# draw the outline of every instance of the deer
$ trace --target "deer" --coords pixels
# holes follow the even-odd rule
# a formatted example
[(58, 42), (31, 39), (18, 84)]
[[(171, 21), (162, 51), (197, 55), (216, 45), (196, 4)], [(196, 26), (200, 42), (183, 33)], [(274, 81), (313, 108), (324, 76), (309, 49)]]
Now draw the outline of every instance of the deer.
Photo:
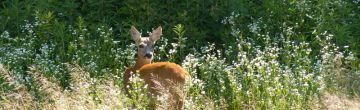
[[(160, 62), (152, 63), (152, 59), (154, 58), (154, 50), (156, 41), (159, 40), (162, 33), (162, 27), (160, 26), (154, 30), (148, 37), (142, 37), (140, 32), (133, 26), (131, 26), (130, 33), (132, 40), (134, 40), (137, 48), (136, 58), (136, 62), (134, 66), (128, 67), (125, 71), (123, 78), (123, 83), (125, 88), (126, 94), (131, 88), (130, 77), (134, 74), (139, 74), (139, 77), (144, 80), (144, 82), (148, 87), (149, 92), (153, 96), (159, 96), (164, 95), (162, 91), (158, 89), (159, 83), (162, 84), (162, 89), (168, 90), (170, 95), (173, 96), (166, 102), (175, 102), (172, 104), (168, 104), (171, 106), (166, 109), (182, 109), (185, 98), (184, 86), (186, 81), (190, 76), (188, 72), (176, 63), (166, 62)], [(181, 91), (183, 92), (177, 92), (174, 88)], [(170, 81), (172, 83), (167, 83)]]

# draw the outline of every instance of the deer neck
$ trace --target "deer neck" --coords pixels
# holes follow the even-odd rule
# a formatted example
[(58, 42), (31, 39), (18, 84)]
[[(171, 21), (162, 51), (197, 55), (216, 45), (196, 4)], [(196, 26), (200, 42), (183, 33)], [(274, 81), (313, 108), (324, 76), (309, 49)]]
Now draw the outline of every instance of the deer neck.
[(136, 70), (138, 70), (143, 66), (147, 64), (151, 64), (151, 60), (153, 59), (147, 59), (143, 57), (139, 56), (137, 56), (137, 58), (135, 66), (134, 66)]

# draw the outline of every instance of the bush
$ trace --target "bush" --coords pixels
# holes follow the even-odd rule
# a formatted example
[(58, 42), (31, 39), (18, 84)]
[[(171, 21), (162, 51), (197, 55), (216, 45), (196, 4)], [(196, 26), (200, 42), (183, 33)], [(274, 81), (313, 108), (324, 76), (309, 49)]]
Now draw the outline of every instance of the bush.
[[(355, 1), (333, 0), (303, 1), (274, 1), (222, 0), (207, 1), (203, 0), (177, 1), (157, 1), (141, 0), (137, 1), (127, 0), (120, 2), (114, 0), (102, 1), (91, 0), (79, 1), (51, 1), (41, 0), (35, 1), (5, 0), (0, 2), (0, 22), (0, 73), (0, 102), (4, 109), (13, 107), (11, 103), (17, 103), (20, 109), (32, 109), (42, 107), (52, 108), (51, 104), (61, 107), (61, 101), (70, 101), (67, 109), (75, 108), (100, 109), (120, 108), (125, 107), (148, 108), (147, 97), (139, 97), (140, 100), (125, 97), (121, 78), (125, 69), (129, 66), (134, 64), (135, 46), (132, 42), (128, 33), (129, 28), (132, 24), (142, 30), (143, 34), (152, 28), (161, 25), (164, 29), (163, 36), (156, 45), (155, 61), (167, 61), (176, 62), (189, 71), (193, 78), (188, 84), (185, 105), (185, 109), (314, 109), (314, 104), (321, 104), (322, 93), (340, 91), (354, 97), (360, 93), (358, 86), (360, 64), (359, 60), (360, 44), (360, 13), (359, 2)], [(140, 90), (133, 93), (134, 97), (140, 96)], [(17, 93), (25, 98), (19, 98), (11, 92)], [(77, 101), (84, 98), (85, 102)]]

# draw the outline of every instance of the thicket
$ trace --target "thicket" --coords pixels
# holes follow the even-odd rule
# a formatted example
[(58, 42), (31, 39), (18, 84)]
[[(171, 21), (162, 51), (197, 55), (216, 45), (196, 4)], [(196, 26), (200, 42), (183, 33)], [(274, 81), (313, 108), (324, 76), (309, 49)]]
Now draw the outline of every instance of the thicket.
[[(32, 67), (39, 73), (61, 87), (60, 91), (67, 90), (73, 90), (72, 84), (72, 70), (69, 65), (77, 65), (84, 70), (89, 77), (97, 79), (113, 79), (120, 88), (112, 88), (121, 90), (121, 79), (124, 69), (134, 63), (135, 48), (128, 32), (132, 25), (136, 26), (145, 36), (157, 26), (163, 26), (163, 35), (156, 47), (156, 61), (171, 61), (182, 65), (190, 71), (195, 80), (190, 88), (188, 103), (196, 103), (200, 109), (209, 103), (217, 108), (224, 107), (231, 109), (246, 108), (269, 109), (281, 109), (310, 107), (311, 102), (318, 99), (325, 87), (327, 91), (342, 90), (353, 97), (360, 93), (358, 78), (360, 79), (359, 69), (360, 43), (360, 0), (275, 0), (265, 1), (243, 0), (127, 0), (120, 1), (114, 0), (68, 0), (64, 1), (50, 0), (2, 0), (0, 8), (0, 63), (10, 72), (1, 72), (10, 76), (0, 76), (0, 101), (7, 99), (6, 94), (17, 91), (15, 82), (24, 85), (26, 89), (34, 98), (34, 102), (43, 102), (46, 95), (41, 88), (41, 84), (33, 73)], [(88, 93), (97, 103), (101, 103), (100, 94), (95, 83), (92, 83)], [(9, 83), (8, 77), (15, 78)], [(187, 109), (193, 107), (188, 104)]]

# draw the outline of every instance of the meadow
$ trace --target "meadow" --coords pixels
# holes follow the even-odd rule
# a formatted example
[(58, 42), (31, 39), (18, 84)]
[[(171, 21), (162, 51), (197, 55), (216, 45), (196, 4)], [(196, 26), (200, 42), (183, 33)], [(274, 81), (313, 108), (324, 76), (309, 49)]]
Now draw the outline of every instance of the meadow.
[[(277, 0), (263, 1), (241, 0), (137, 0), (125, 0), (121, 1), (113, 0), (100, 1), (96, 0), (69, 0), (65, 1), (51, 0), (1, 0), (0, 7), (0, 109), (145, 109), (149, 109), (149, 104), (147, 92), (141, 79), (135, 76), (132, 80), (134, 90), (130, 92), (131, 97), (125, 96), (124, 86), (122, 82), (125, 69), (135, 63), (136, 47), (129, 34), (130, 26), (136, 26), (145, 37), (157, 26), (163, 26), (163, 34), (160, 40), (155, 44), (155, 62), (166, 61), (174, 62), (180, 65), (188, 71), (193, 78), (186, 85), (187, 95), (184, 106), (185, 110), (224, 109), (236, 110), (249, 109), (273, 109), (277, 110), (300, 109), (360, 109), (360, 1), (356, 0)], [(347, 103), (334, 106), (334, 102), (345, 99)], [(168, 104), (160, 98), (158, 102), (162, 105)], [(338, 95), (340, 99), (330, 98)]]

